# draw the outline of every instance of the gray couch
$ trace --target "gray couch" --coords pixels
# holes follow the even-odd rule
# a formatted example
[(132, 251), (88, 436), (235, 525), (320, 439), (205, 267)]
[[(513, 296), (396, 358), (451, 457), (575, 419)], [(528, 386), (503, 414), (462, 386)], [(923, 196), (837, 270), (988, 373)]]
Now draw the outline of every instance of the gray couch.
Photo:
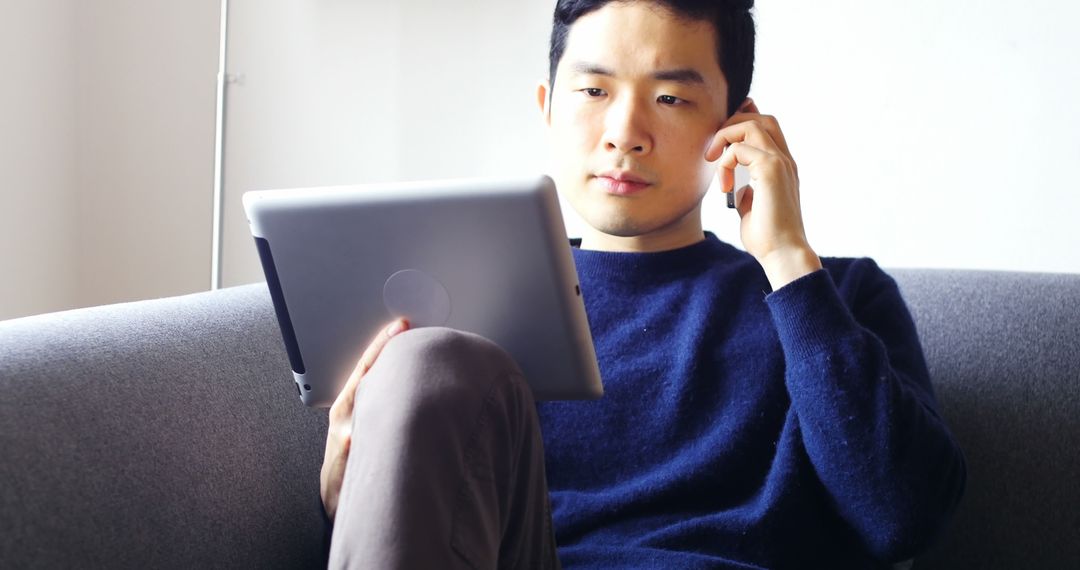
[[(0, 568), (302, 568), (322, 565), (323, 534), (318, 501), (318, 477), (326, 426), (325, 411), (304, 408), (296, 395), (265, 285), (253, 285), (188, 296), (50, 314), (0, 323)], [(1080, 568), (1080, 327), (1080, 275), (924, 270), (893, 270), (916, 318), (945, 416), (965, 450), (969, 470), (967, 494), (950, 530), (933, 550), (916, 561), (914, 568)]]

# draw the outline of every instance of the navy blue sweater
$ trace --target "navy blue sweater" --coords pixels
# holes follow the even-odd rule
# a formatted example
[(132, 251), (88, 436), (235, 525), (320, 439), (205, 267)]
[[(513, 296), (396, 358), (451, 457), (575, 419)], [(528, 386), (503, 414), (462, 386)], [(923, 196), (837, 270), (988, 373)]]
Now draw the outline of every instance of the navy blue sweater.
[(574, 250), (574, 254), (606, 395), (597, 401), (540, 403), (538, 407), (546, 450), (547, 472), (560, 559), (566, 568), (711, 568), (794, 567), (865, 568), (912, 557), (928, 545), (950, 517), (962, 493), (966, 472), (961, 452), (940, 417), (916, 331), (894, 281), (870, 259), (823, 258), (824, 268), (773, 292), (760, 265), (752, 257), (706, 233), (706, 240), (674, 251), (641, 254)]

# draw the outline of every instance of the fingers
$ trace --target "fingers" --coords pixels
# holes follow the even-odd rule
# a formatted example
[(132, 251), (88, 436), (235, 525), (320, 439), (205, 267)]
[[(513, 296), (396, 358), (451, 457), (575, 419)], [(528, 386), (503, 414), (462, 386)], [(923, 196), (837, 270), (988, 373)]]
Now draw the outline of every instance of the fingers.
[(381, 331), (367, 348), (359, 360), (356, 368), (350, 378), (354, 383), (368, 371), (374, 363), (376, 359), (391, 338), (403, 331), (409, 326), (405, 319), (396, 319)]
[(717, 165), (721, 191), (726, 193), (734, 190), (734, 170), (737, 165), (741, 164), (749, 166), (754, 163), (773, 158), (775, 156), (765, 152), (749, 144), (739, 142), (731, 144), (719, 157)]
[(395, 320), (381, 330), (376, 337), (365, 350), (342, 390), (337, 397), (331, 410), (331, 414), (342, 415), (351, 418), (354, 397), (359, 381), (373, 365), (378, 356), (392, 337), (408, 329), (409, 325), (407, 320), (401, 318)]
[(727, 146), (737, 142), (744, 142), (766, 151), (792, 158), (784, 137), (775, 118), (768, 116), (748, 114), (738, 114), (732, 116), (714, 136), (705, 154), (705, 159), (709, 161), (715, 161)]
[(345, 435), (339, 441), (338, 446), (331, 446), (329, 440), (321, 473), (320, 492), (324, 508), (329, 519), (333, 521), (335, 517), (346, 466), (351, 446), (351, 436)]
[(748, 98), (744, 104), (724, 122), (706, 151), (706, 160), (714, 161), (727, 146), (734, 142), (748, 142), (765, 150), (777, 151), (791, 158), (791, 154), (785, 137), (775, 116), (761, 114), (760, 109), (752, 99)]
[(320, 491), (323, 504), (328, 516), (332, 521), (336, 513), (338, 500), (351, 445), (351, 435), (352, 415), (356, 390), (361, 379), (372, 366), (391, 338), (408, 329), (409, 325), (405, 319), (397, 319), (381, 330), (364, 352), (352, 373), (330, 409), (326, 448), (320, 476)]
[(341, 393), (350, 399), (354, 396), (356, 387), (360, 379), (373, 365), (378, 356), (392, 337), (402, 332), (408, 328), (408, 322), (404, 319), (397, 319), (380, 331), (376, 337), (363, 353), (347, 384), (347, 388)]
[(754, 192), (753, 187), (749, 185), (746, 185), (741, 188), (734, 191), (736, 194), (735, 202), (737, 211), (741, 219), (744, 217), (753, 209), (753, 198)]
[(729, 118), (721, 129), (739, 124), (745, 124), (749, 123), (761, 128), (771, 139), (783, 153), (790, 156), (790, 153), (786, 139), (777, 119), (773, 116), (759, 114), (755, 112), (737, 114)]

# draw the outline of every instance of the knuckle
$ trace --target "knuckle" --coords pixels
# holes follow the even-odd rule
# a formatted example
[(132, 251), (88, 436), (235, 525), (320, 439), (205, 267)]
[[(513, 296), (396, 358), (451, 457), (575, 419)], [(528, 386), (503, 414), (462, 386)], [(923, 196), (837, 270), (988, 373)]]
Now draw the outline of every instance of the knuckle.
[(336, 425), (347, 425), (349, 420), (351, 419), (351, 407), (348, 407), (346, 403), (339, 399), (331, 407), (329, 418), (331, 424)]
[(788, 170), (793, 172), (797, 170), (797, 165), (793, 159), (789, 156), (785, 154), (781, 154), (780, 157), (784, 164)]
[(343, 453), (347, 453), (348, 445), (348, 440), (351, 436), (351, 429), (346, 425), (338, 426), (334, 429), (330, 431), (331, 436), (330, 438), (331, 446), (335, 457), (341, 456)]

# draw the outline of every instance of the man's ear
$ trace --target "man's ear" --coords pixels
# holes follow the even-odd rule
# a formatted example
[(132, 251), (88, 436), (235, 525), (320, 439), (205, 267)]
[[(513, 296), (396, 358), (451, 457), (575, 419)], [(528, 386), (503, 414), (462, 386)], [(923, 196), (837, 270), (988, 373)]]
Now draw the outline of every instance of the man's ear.
[(742, 103), (739, 107), (736, 112), (743, 113), (760, 113), (755, 103), (751, 98), (747, 97)]
[(545, 124), (550, 125), (550, 103), (549, 99), (550, 85), (547, 79), (539, 82), (537, 89), (537, 101), (539, 109), (542, 113)]

